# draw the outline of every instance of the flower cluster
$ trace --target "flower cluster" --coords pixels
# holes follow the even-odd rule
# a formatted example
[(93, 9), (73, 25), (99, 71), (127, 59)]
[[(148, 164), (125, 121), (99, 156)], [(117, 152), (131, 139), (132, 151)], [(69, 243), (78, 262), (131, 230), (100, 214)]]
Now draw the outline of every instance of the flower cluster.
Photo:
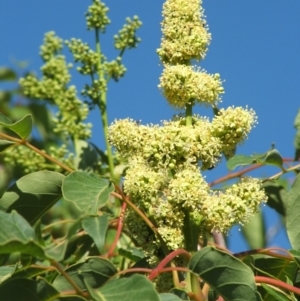
[(23, 89), (25, 95), (33, 99), (41, 99), (46, 100), (57, 106), (58, 111), (54, 120), (56, 126), (54, 130), (55, 132), (64, 134), (67, 138), (70, 136), (75, 139), (88, 139), (91, 135), (91, 124), (82, 122), (87, 118), (89, 111), (88, 106), (81, 101), (77, 96), (77, 92), (75, 86), (67, 86), (71, 78), (69, 71), (70, 66), (66, 62), (65, 57), (59, 54), (62, 47), (62, 41), (56, 36), (54, 32), (50, 32), (45, 35), (44, 44), (41, 48), (41, 55), (45, 62), (41, 69), (43, 78), (39, 79), (32, 74), (20, 79), (20, 84)]
[[(164, 66), (159, 86), (169, 103), (174, 107), (186, 109), (186, 116), (176, 116), (172, 121), (163, 121), (161, 125), (142, 125), (131, 119), (118, 120), (113, 122), (109, 128), (109, 142), (129, 162), (124, 179), (124, 189), (136, 205), (153, 221), (166, 245), (171, 250), (182, 248), (196, 249), (199, 235), (216, 230), (226, 232), (235, 223), (244, 224), (256, 212), (258, 205), (267, 199), (258, 179), (244, 178), (239, 182), (222, 192), (212, 192), (201, 172), (217, 165), (222, 155), (231, 156), (239, 144), (243, 143), (251, 129), (256, 123), (255, 111), (238, 107), (217, 110), (216, 105), (224, 91), (219, 74), (210, 75), (202, 70), (191, 66), (191, 60), (200, 60), (204, 57), (211, 38), (204, 20), (200, 0), (166, 0), (163, 10), (164, 21), (162, 23), (163, 38), (161, 44), (161, 48), (157, 51)], [(142, 246), (152, 265), (158, 264), (160, 250), (160, 242), (135, 212), (128, 211), (127, 226), (137, 243)], [(217, 112), (212, 120), (192, 114), (192, 107), (197, 103), (212, 106)], [(196, 235), (191, 238), (191, 228)]]
[(115, 40), (114, 44), (115, 48), (119, 50), (120, 50), (122, 54), (126, 48), (133, 48), (137, 47), (137, 45), (141, 40), (140, 38), (136, 37), (136, 31), (142, 24), (143, 23), (139, 20), (138, 16), (134, 16), (132, 21), (130, 18), (126, 18), (126, 24), (124, 24), (123, 28), (120, 30), (118, 34), (114, 36), (114, 40)]
[(157, 50), (159, 56), (164, 64), (170, 64), (174, 65), (179, 64), (187, 64), (194, 59), (199, 60), (204, 58), (211, 39), (206, 23), (203, 17), (203, 11), (200, 0), (192, 0), (188, 1), (184, 0), (167, 0), (163, 7), (163, 15), (164, 19), (162, 23), (162, 28), (163, 36), (161, 44), (161, 48)]
[(107, 16), (107, 13), (109, 10), (107, 6), (99, 0), (93, 0), (93, 4), (88, 7), (88, 11), (86, 14), (87, 27), (89, 30), (96, 29), (102, 31), (100, 32), (105, 32), (106, 27), (109, 23), (110, 25), (110, 20)]

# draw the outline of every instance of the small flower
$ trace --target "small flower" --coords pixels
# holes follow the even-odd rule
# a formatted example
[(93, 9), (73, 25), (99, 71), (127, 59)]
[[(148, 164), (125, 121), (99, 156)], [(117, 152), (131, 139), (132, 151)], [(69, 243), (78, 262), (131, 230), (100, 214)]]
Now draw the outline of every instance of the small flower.
[(105, 32), (106, 27), (109, 23), (110, 25), (110, 20), (107, 16), (107, 13), (109, 10), (107, 6), (99, 0), (93, 0), (93, 4), (88, 7), (88, 12), (85, 14), (86, 16), (87, 27), (89, 30), (94, 29), (98, 29), (102, 32)]

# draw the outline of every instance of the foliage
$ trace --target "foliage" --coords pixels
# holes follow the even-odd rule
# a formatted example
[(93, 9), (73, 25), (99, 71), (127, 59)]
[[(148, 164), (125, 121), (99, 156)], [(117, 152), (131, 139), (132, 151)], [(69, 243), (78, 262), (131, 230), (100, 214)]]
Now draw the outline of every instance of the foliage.
[[(100, 35), (104, 33), (110, 22), (107, 6), (99, 0), (93, 0), (86, 13), (87, 29), (95, 32), (95, 49), (77, 38), (64, 41), (53, 32), (46, 33), (40, 52), (43, 63), (40, 77), (28, 72), (19, 81), (20, 86), (0, 93), (1, 112), (0, 119), (1, 182), (0, 217), (0, 300), (79, 300), (111, 301), (120, 300), (170, 301), (183, 300), (300, 300), (299, 275), (300, 252), (298, 223), (299, 219), (298, 201), (300, 193), (299, 165), (281, 157), (279, 151), (273, 148), (260, 155), (234, 155), (238, 146), (245, 141), (257, 118), (252, 109), (238, 107), (218, 108), (223, 90), (220, 74), (211, 75), (193, 64), (204, 59), (211, 37), (203, 13), (200, 0), (167, 0), (163, 6), (162, 43), (157, 52), (164, 67), (159, 86), (168, 103), (183, 112), (168, 121), (163, 121), (161, 125), (142, 125), (131, 119), (116, 120), (109, 127), (107, 116), (107, 88), (110, 80), (119, 81), (127, 71), (121, 60), (126, 50), (137, 47), (140, 39), (135, 33), (142, 24), (137, 16), (126, 19), (126, 23), (114, 38), (114, 45), (119, 54), (112, 62), (101, 52)], [(292, 250), (266, 249), (264, 221), (259, 207), (262, 202), (273, 208), (285, 219)], [(246, 253), (230, 254), (221, 240), (233, 224), (241, 224), (243, 234), (253, 249)], [(86, 121), (90, 112), (99, 108), (106, 148), (102, 151), (90, 141), (92, 126)], [(90, 78), (79, 96), (76, 87), (71, 84), (71, 65), (62, 54), (64, 45), (70, 50), (79, 73)], [(216, 167), (223, 156), (227, 161), (228, 169), (242, 168), (209, 184), (202, 173)], [(267, 178), (259, 179), (244, 175), (265, 165), (279, 167), (279, 172)], [(215, 115), (212, 120), (192, 113), (194, 105), (205, 105), (211, 107)], [(0, 80), (16, 82), (17, 73), (9, 68), (0, 68)], [(282, 176), (291, 171), (296, 172), (295, 180), (290, 189)], [(298, 132), (295, 139), (295, 161), (299, 152), (299, 115), (294, 124)], [(22, 99), (24, 105), (15, 107), (15, 94)]]

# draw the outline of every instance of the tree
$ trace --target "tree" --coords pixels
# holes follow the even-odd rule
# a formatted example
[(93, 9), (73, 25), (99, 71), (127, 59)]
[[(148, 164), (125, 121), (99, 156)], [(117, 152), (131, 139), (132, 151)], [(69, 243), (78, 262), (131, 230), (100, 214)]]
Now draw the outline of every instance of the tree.
[[(279, 152), (273, 148), (264, 154), (247, 156), (235, 155), (236, 149), (247, 137), (257, 118), (253, 109), (239, 107), (217, 108), (224, 89), (220, 74), (210, 74), (194, 65), (204, 58), (211, 38), (200, 1), (169, 0), (163, 5), (162, 42), (157, 52), (164, 68), (160, 80), (160, 88), (168, 103), (183, 112), (159, 125), (143, 125), (132, 119), (115, 120), (109, 127), (107, 116), (107, 87), (110, 80), (119, 81), (127, 71), (121, 60), (126, 50), (137, 47), (140, 40), (135, 33), (142, 24), (138, 17), (127, 18), (124, 26), (114, 38), (114, 47), (120, 52), (114, 61), (109, 61), (101, 50), (100, 37), (110, 22), (106, 5), (98, 0), (94, 0), (86, 14), (87, 28), (95, 33), (95, 49), (77, 38), (64, 41), (53, 32), (46, 33), (40, 54), (43, 61), (41, 78), (30, 73), (19, 79), (20, 87), (6, 93), (0, 115), (2, 163), (3, 169), (11, 171), (5, 184), (15, 181), (0, 198), (2, 232), (0, 236), (1, 274), (0, 294), (8, 300), (111, 300), (140, 300), (275, 300), (297, 300), (298, 246), (298, 213), (297, 206), (299, 180), (297, 176), (288, 196), (279, 176), (298, 169), (298, 165), (287, 168)], [(266, 202), (286, 218), (289, 237), (293, 250), (283, 254), (269, 249), (253, 250), (247, 254), (230, 254), (222, 243), (221, 233), (226, 233), (232, 225), (247, 223), (258, 210), (258, 205)], [(89, 113), (96, 108), (100, 110), (105, 147), (105, 151), (90, 142), (91, 126), (86, 120)], [(61, 52), (65, 44), (72, 54), (79, 73), (90, 79), (79, 97), (76, 87), (70, 84), (70, 66)], [(245, 166), (242, 170), (208, 184), (203, 175), (203, 171), (215, 169), (223, 156), (229, 169)], [(264, 165), (278, 166), (280, 173), (262, 180), (246, 176), (248, 172)], [(21, 118), (11, 106), (15, 92), (27, 101)], [(192, 113), (196, 105), (210, 106), (215, 114), (212, 120)], [(13, 80), (17, 77), (12, 70), (6, 68), (1, 71), (2, 80)], [(214, 189), (213, 185), (233, 179), (239, 180), (224, 189)], [(55, 107), (52, 120), (50, 107)], [(296, 160), (299, 147), (296, 139)]]

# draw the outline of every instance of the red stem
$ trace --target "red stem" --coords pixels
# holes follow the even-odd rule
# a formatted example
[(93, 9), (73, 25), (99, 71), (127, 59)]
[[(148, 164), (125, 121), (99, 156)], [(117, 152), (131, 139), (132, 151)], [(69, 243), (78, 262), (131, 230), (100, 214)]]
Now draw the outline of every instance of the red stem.
[(300, 295), (300, 289), (288, 284), (284, 282), (279, 280), (266, 277), (260, 276), (255, 276), (255, 279), (256, 283), (264, 283), (272, 285), (289, 291), (294, 293), (298, 295)]
[(166, 265), (170, 262), (177, 256), (182, 255), (188, 259), (192, 258), (191, 257), (190, 253), (183, 249), (180, 249), (176, 250), (167, 255), (152, 272), (148, 277), (149, 280), (152, 280), (157, 277), (157, 276)]

